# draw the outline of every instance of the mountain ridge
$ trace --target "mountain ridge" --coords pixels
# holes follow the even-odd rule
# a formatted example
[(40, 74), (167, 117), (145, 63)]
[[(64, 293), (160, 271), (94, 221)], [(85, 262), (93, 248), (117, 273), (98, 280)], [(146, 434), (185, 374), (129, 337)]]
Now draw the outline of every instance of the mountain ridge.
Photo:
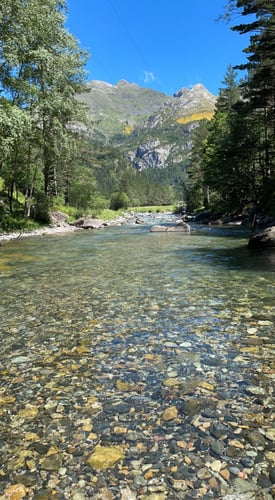
[(191, 148), (192, 143), (191, 136), (192, 131), (202, 119), (211, 120), (215, 110), (216, 97), (212, 94), (201, 84), (197, 84), (189, 89), (183, 87), (171, 96), (167, 94), (145, 87), (141, 87), (135, 83), (129, 83), (125, 80), (121, 80), (114, 85), (98, 80), (92, 80), (87, 85), (87, 92), (78, 97), (85, 103), (92, 123), (89, 133), (92, 139), (118, 147), (137, 169), (141, 171), (147, 168), (162, 168), (183, 162)]

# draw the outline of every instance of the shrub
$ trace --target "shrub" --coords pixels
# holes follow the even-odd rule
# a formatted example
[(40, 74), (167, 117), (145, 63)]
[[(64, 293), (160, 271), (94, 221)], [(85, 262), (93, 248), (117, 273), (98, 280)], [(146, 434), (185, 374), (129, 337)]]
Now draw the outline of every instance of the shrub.
[(118, 210), (122, 208), (127, 210), (130, 204), (130, 201), (126, 193), (124, 192), (116, 192), (118, 193), (113, 193), (112, 197), (111, 195), (110, 208), (112, 210)]
[(37, 192), (35, 196), (36, 203), (33, 209), (33, 216), (34, 220), (47, 224), (51, 223), (50, 222), (50, 199), (46, 195), (44, 192)]

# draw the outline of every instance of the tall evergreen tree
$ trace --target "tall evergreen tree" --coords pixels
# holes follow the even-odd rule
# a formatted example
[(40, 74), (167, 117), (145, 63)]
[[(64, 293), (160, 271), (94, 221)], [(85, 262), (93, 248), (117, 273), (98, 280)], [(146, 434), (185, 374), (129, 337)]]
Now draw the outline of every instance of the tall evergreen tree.
[(254, 117), (255, 121), (258, 125), (258, 130), (260, 134), (260, 140), (258, 152), (258, 158), (259, 162), (258, 167), (261, 173), (263, 182), (262, 191), (262, 200), (265, 205), (267, 198), (275, 194), (275, 4), (273, 0), (236, 0), (236, 6), (242, 10), (242, 16), (248, 16), (249, 21), (245, 24), (241, 24), (232, 28), (241, 34), (246, 33), (250, 33), (250, 46), (244, 51), (248, 54), (246, 63), (238, 68), (247, 70), (248, 78), (244, 88), (244, 96), (250, 106), (250, 112)]

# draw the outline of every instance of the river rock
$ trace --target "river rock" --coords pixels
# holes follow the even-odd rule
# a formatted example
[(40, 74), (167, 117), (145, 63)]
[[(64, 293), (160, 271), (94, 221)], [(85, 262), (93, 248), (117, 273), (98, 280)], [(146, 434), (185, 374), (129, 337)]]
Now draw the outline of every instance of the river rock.
[(264, 446), (265, 444), (265, 440), (263, 435), (257, 430), (253, 430), (253, 431), (248, 433), (247, 437), (247, 441), (254, 447)]
[(190, 233), (190, 229), (191, 231), (190, 225), (184, 222), (180, 222), (180, 223), (170, 226), (161, 225), (157, 225), (153, 226), (150, 228), (150, 232), (181, 232)]
[(57, 455), (54, 455), (44, 458), (41, 463), (41, 468), (48, 471), (58, 471), (60, 468), (62, 464), (62, 459), (61, 455)]
[(12, 485), (5, 489), (3, 497), (1, 494), (1, 498), (5, 499), (18, 500), (25, 498), (26, 494), (26, 489), (24, 485), (22, 484), (14, 484), (16, 485)]
[(248, 244), (248, 248), (253, 248), (251, 249), (260, 248), (275, 247), (275, 226), (271, 226), (258, 233), (250, 238)]
[(269, 439), (271, 441), (275, 441), (275, 428), (271, 428), (266, 431), (266, 435), (267, 439)]
[(71, 225), (85, 229), (96, 229), (100, 228), (104, 226), (104, 221), (102, 220), (90, 217), (85, 217), (87, 218), (82, 217), (71, 223)]
[(163, 411), (162, 415), (162, 419), (167, 422), (168, 421), (176, 419), (178, 415), (178, 411), (176, 407), (175, 406), (171, 406)]
[(124, 458), (124, 452), (122, 448), (118, 446), (109, 447), (101, 446), (97, 446), (91, 455), (87, 458), (87, 463), (94, 468), (100, 470), (111, 468), (115, 466), (117, 462), (118, 462)]

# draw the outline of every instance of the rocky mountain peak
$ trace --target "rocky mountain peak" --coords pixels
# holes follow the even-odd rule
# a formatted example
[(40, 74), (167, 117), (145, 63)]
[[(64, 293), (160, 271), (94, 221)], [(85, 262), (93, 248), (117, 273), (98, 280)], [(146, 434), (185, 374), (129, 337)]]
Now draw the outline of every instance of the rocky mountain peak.
[(189, 89), (188, 89), (184, 87), (179, 90), (173, 94), (173, 98), (189, 99), (191, 100), (195, 98), (205, 98), (210, 100), (214, 102), (216, 101), (216, 97), (207, 90), (202, 84), (198, 83), (193, 86)]
[(181, 164), (188, 155), (192, 144), (191, 133), (202, 119), (212, 119), (215, 107), (216, 97), (212, 94), (201, 84), (197, 84), (189, 89), (183, 87), (172, 96), (149, 88), (141, 87), (134, 83), (130, 83), (123, 79), (113, 85), (95, 80), (88, 83), (88, 91), (79, 97), (87, 106), (91, 120), (94, 124), (92, 130), (88, 132), (92, 138), (101, 142), (109, 143), (119, 148), (138, 170), (149, 168), (164, 168), (170, 165)]

